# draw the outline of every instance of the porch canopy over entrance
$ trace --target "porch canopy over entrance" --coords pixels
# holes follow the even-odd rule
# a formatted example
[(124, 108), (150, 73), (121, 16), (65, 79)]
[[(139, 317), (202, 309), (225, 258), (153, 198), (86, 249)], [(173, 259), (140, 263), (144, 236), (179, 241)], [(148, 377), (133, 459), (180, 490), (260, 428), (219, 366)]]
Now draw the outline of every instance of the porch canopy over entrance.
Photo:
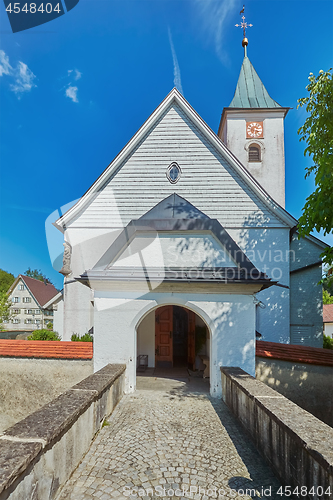
[[(195, 283), (202, 291), (208, 287), (214, 292), (236, 291), (235, 285), (249, 285), (248, 293), (254, 293), (276, 284), (268, 276), (257, 269), (218, 221), (210, 218), (186, 200), (174, 193), (160, 202), (138, 220), (132, 220), (122, 231), (102, 257), (92, 269), (84, 272), (77, 280), (94, 289), (114, 289), (113, 283), (117, 289), (129, 289), (129, 283), (137, 290), (139, 282), (147, 284), (149, 290), (162, 291), (163, 285), (170, 284), (175, 291), (175, 284), (186, 285)], [(223, 291), (220, 285), (224, 285)]]
[[(94, 290), (94, 367), (96, 371), (108, 363), (126, 363), (126, 391), (134, 391), (136, 383), (136, 360), (138, 355), (149, 354), (149, 363), (156, 363), (156, 348), (162, 355), (162, 338), (156, 345), (155, 310), (163, 306), (178, 306), (186, 308), (205, 322), (209, 331), (209, 342), (206, 355), (209, 359), (210, 371), (210, 391), (213, 396), (222, 395), (220, 366), (238, 366), (253, 375), (255, 370), (256, 300), (253, 300), (253, 294), (276, 283), (257, 269), (218, 221), (210, 218), (187, 201), (174, 193), (159, 203), (138, 220), (133, 220), (125, 227), (93, 268), (84, 272), (77, 280)], [(174, 362), (170, 351), (168, 360)], [(188, 359), (189, 364), (194, 366), (194, 361)]]

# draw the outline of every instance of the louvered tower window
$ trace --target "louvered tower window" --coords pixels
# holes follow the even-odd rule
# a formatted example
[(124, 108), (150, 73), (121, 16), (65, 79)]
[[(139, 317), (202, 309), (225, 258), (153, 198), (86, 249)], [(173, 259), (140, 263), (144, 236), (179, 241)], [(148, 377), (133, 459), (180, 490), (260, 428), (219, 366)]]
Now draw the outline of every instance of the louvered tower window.
[(250, 145), (248, 151), (248, 161), (251, 162), (260, 162), (261, 160), (261, 155), (260, 146), (253, 144), (254, 145)]

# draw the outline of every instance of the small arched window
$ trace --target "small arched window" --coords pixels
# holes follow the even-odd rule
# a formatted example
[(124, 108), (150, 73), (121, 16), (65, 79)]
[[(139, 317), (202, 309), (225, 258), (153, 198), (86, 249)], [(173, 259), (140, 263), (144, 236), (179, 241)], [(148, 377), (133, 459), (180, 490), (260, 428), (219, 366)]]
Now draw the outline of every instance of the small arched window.
[(259, 145), (255, 144), (251, 144), (248, 149), (248, 161), (251, 162), (260, 162), (261, 160), (261, 150)]

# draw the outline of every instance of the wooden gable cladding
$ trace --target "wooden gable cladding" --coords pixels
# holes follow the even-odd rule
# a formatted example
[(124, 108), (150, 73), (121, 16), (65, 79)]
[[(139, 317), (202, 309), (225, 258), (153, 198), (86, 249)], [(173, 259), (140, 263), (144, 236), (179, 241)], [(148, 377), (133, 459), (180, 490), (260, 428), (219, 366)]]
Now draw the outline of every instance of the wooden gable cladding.
[(163, 198), (175, 192), (175, 185), (171, 184), (166, 177), (167, 168), (174, 160), (181, 167), (182, 175), (176, 186), (177, 193), (187, 199), (210, 217), (218, 220), (226, 227), (240, 227), (256, 225), (266, 227), (286, 227), (285, 223), (265, 204), (220, 151), (215, 148), (178, 104), (173, 102), (158, 121), (151, 127), (145, 136), (112, 176), (94, 196), (78, 217), (71, 222), (69, 226), (82, 228), (103, 227), (117, 228), (128, 224), (130, 220), (139, 218)]

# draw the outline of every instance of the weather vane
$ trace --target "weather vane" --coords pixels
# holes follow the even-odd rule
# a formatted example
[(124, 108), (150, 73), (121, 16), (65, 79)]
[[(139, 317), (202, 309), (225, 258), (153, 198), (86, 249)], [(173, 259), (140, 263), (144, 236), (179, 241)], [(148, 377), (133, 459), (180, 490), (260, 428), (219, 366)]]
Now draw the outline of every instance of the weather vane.
[(248, 40), (246, 37), (246, 30), (248, 27), (252, 27), (254, 25), (246, 23), (245, 21), (244, 10), (245, 12), (245, 7), (243, 4), (243, 7), (241, 11), (240, 10), (240, 15), (243, 14), (242, 18), (242, 22), (239, 24), (234, 25), (237, 27), (241, 27), (243, 30), (243, 38), (242, 45), (244, 48), (245, 54), (246, 56), (246, 47), (248, 44)]

